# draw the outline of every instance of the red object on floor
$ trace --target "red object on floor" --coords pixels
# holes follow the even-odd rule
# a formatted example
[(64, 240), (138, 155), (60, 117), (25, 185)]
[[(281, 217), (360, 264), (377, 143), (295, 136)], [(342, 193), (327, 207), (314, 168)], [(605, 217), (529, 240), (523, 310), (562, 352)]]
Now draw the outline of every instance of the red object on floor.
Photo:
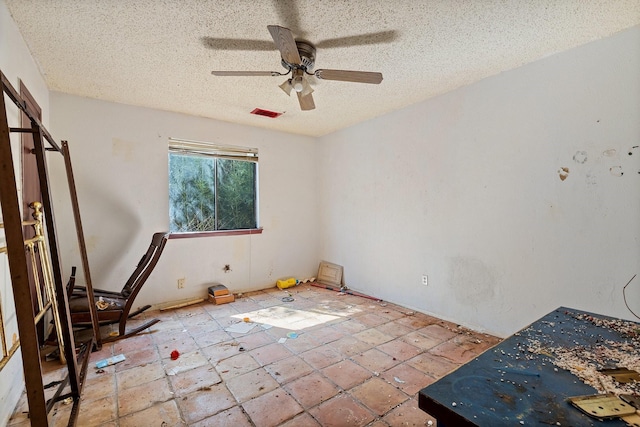
[(180, 354), (177, 350), (173, 350), (171, 353), (171, 360), (177, 360), (179, 358)]

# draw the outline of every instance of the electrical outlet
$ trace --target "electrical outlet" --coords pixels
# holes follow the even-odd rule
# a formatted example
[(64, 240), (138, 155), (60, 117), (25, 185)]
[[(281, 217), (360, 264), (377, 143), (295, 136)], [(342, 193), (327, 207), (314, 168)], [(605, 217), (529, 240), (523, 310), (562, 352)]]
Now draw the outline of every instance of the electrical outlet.
[(426, 286), (428, 286), (428, 276), (426, 275), (422, 275), (422, 284)]
[(186, 278), (185, 280), (185, 278), (182, 278), (178, 279), (178, 289), (180, 289), (184, 288)]

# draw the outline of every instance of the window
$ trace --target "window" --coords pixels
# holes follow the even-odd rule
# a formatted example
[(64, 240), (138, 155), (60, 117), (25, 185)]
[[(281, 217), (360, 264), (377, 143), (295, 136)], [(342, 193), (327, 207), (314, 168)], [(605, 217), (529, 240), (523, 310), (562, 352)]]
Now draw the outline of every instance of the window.
[(171, 139), (169, 143), (169, 207), (170, 231), (174, 233), (251, 229), (257, 228), (257, 180), (258, 150), (253, 148), (225, 146), (202, 142)]

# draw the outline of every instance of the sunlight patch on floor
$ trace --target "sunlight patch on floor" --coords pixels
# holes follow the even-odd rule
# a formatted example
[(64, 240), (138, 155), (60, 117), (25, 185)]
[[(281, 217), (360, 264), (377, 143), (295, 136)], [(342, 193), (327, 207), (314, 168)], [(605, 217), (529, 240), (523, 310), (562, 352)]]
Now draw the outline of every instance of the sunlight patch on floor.
[(276, 306), (267, 308), (238, 314), (231, 317), (241, 320), (248, 317), (251, 322), (269, 325), (280, 328), (294, 330), (300, 330), (332, 321), (340, 318), (341, 316), (308, 310), (303, 310), (279, 306)]

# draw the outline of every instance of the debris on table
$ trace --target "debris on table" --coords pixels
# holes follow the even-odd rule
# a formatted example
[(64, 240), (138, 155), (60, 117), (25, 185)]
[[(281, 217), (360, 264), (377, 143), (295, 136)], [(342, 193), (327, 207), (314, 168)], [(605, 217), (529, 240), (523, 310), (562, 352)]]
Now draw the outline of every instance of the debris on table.
[(634, 407), (626, 403), (616, 396), (612, 394), (600, 394), (596, 395), (571, 397), (569, 400), (572, 404), (582, 411), (587, 415), (600, 420), (610, 419), (628, 415), (635, 414), (636, 410)]

